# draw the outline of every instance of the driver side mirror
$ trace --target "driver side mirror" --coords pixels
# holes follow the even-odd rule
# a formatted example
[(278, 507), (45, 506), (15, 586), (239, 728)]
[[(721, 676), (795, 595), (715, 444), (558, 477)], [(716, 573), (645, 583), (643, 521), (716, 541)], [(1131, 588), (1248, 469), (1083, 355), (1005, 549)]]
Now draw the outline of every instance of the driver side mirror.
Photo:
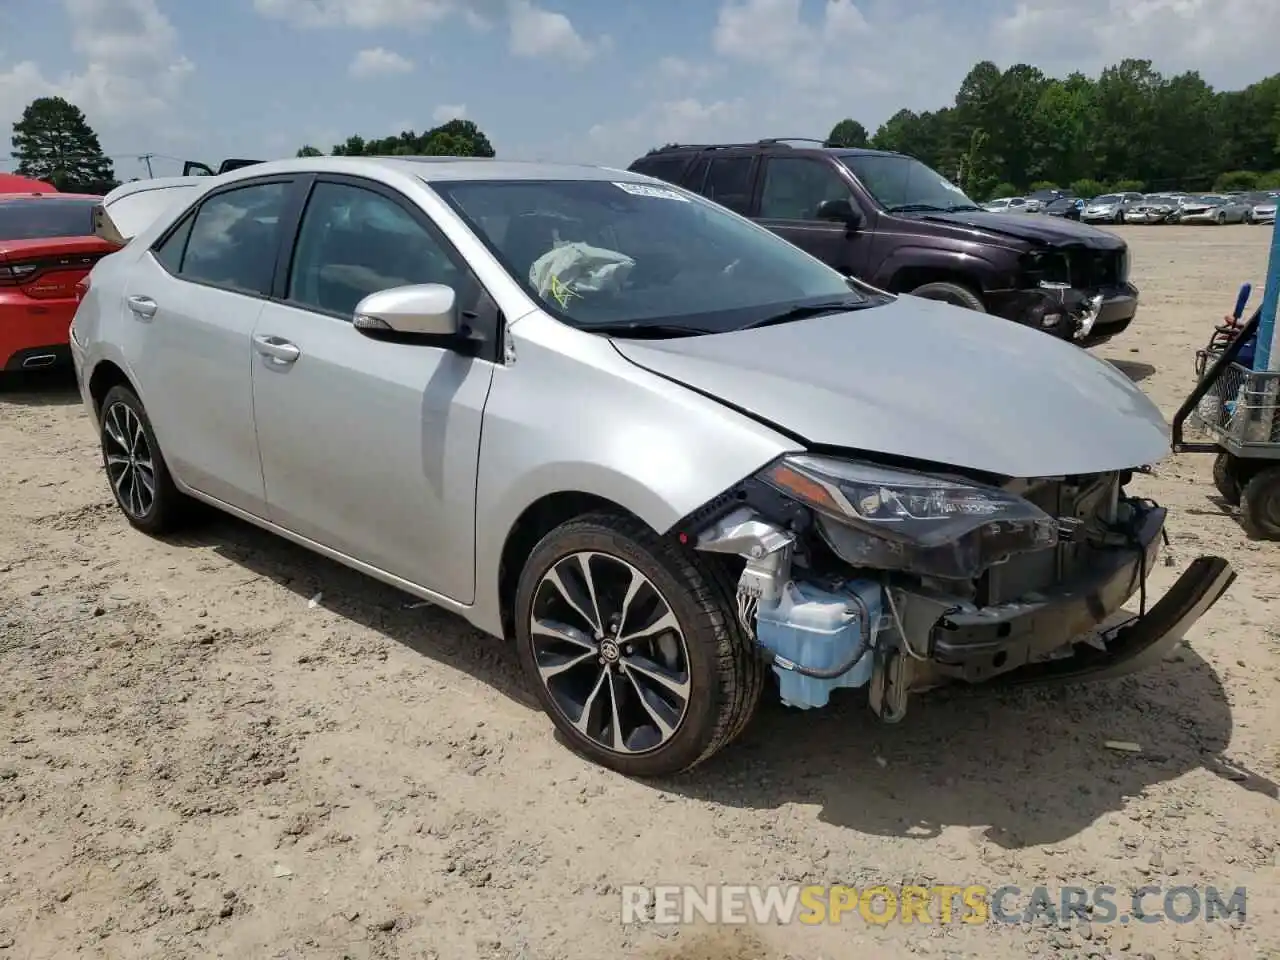
[(456, 294), (452, 287), (441, 284), (419, 284), (390, 288), (367, 295), (357, 304), (353, 316), (353, 326), (364, 335), (375, 335), (389, 333), (436, 338), (456, 336), (461, 330)]
[(816, 212), (817, 219), (826, 221), (843, 222), (851, 232), (858, 229), (863, 224), (863, 216), (859, 210), (855, 209), (850, 200), (843, 198), (827, 200), (820, 203)]

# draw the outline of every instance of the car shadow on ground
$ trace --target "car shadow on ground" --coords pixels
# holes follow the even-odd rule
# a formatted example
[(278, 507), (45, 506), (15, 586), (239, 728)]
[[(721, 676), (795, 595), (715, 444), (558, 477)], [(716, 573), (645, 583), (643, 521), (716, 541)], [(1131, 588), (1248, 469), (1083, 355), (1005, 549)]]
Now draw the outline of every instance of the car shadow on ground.
[(23, 371), (0, 373), (0, 403), (21, 406), (67, 406), (82, 403), (73, 368), (61, 368), (48, 371)]
[[(1280, 796), (1275, 783), (1233, 764), (1226, 756), (1232, 733), (1231, 711), (1221, 683), (1207, 661), (1185, 646), (1170, 660), (1142, 675), (1104, 683), (1042, 687), (939, 690), (914, 697), (909, 714), (897, 725), (881, 725), (853, 690), (820, 711), (794, 711), (774, 702), (767, 704), (742, 740), (716, 758), (706, 770), (695, 770), (669, 787), (677, 792), (734, 806), (772, 809), (794, 802), (818, 805), (823, 822), (881, 836), (931, 838), (949, 826), (979, 827), (990, 841), (1010, 849), (1064, 841), (1152, 786), (1201, 767), (1270, 798)], [(1106, 746), (1107, 742), (1139, 745), (1140, 753)]]
[(1138, 383), (1154, 375), (1157, 371), (1156, 367), (1148, 363), (1143, 362), (1118, 359), (1112, 359), (1108, 362), (1132, 381)]
[[(885, 726), (870, 714), (859, 691), (838, 691), (827, 708), (807, 712), (783, 707), (771, 694), (742, 738), (693, 772), (653, 783), (654, 788), (735, 807), (773, 810), (790, 803), (818, 804), (823, 822), (882, 836), (932, 837), (948, 826), (979, 827), (995, 843), (1010, 848), (1064, 841), (1151, 786), (1201, 767), (1266, 796), (1280, 796), (1274, 783), (1234, 764), (1227, 756), (1232, 730), (1231, 710), (1217, 675), (1193, 649), (1183, 647), (1170, 661), (1143, 675), (1097, 685), (942, 690), (917, 696), (902, 723)], [(301, 611), (316, 596), (318, 606), (401, 644), (430, 661), (465, 672), (525, 708), (540, 710), (511, 645), (475, 630), (461, 618), (237, 520), (215, 514), (196, 531), (170, 541), (176, 546), (212, 548), (222, 557), (295, 593)], [(1107, 741), (1138, 743), (1140, 754), (1107, 748)]]

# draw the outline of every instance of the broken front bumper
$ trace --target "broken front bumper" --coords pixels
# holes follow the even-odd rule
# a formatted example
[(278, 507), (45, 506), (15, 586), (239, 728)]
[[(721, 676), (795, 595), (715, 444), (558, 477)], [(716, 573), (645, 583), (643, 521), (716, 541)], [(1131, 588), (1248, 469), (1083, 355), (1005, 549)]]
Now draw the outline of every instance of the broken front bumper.
[(1193, 562), (1157, 603), (1121, 626), (1107, 626), (1126, 601), (1142, 590), (1146, 575), (1156, 566), (1166, 511), (1155, 507), (1146, 516), (1133, 548), (1117, 549), (1105, 564), (1095, 566), (1086, 577), (1047, 592), (1038, 600), (941, 614), (929, 632), (929, 644), (919, 668), (934, 679), (976, 683), (996, 679), (1024, 681), (1123, 675), (1157, 663), (1180, 641), (1190, 627), (1221, 597), (1236, 577), (1230, 565), (1219, 557), (1202, 557)]

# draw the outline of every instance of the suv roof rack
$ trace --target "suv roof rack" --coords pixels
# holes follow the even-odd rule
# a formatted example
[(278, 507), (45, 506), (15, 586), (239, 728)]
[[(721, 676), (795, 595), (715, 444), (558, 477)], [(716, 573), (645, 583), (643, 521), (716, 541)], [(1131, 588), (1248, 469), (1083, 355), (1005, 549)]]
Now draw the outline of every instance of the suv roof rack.
[(762, 146), (772, 146), (789, 147), (792, 142), (799, 142), (816, 144), (822, 146), (828, 146), (828, 141), (819, 139), (799, 137), (782, 137), (778, 138), (763, 138), (756, 141), (735, 143), (693, 144), (671, 143), (660, 148), (654, 153), (748, 148)]

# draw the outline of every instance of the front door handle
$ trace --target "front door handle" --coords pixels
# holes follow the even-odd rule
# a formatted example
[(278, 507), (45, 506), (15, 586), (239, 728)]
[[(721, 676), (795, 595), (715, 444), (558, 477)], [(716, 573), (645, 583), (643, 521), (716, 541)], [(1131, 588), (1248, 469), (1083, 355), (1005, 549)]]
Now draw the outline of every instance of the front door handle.
[(286, 365), (291, 364), (299, 358), (301, 351), (296, 345), (280, 337), (261, 335), (253, 337), (256, 351), (262, 356), (279, 365)]
[(134, 295), (127, 298), (127, 303), (130, 311), (140, 318), (148, 319), (154, 317), (159, 307), (154, 300), (149, 297), (138, 295)]

